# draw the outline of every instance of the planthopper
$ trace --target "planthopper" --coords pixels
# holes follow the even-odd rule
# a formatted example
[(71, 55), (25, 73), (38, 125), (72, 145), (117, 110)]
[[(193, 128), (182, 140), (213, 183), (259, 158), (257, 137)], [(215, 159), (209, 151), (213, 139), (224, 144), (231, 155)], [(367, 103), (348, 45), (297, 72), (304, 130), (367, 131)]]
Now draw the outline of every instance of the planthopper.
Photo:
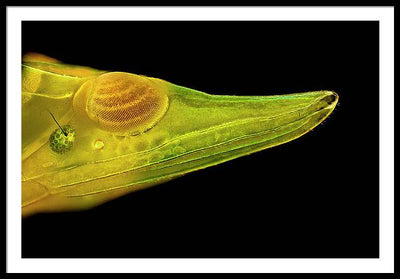
[(317, 126), (334, 110), (339, 95), (331, 91), (317, 91), (284, 95), (262, 96), (236, 96), (212, 95), (155, 78), (124, 72), (110, 72), (66, 64), (41, 54), (29, 53), (23, 57), (22, 71), (22, 215), (27, 216), (35, 213), (80, 210), (87, 209), (131, 192), (162, 183), (187, 173), (214, 165), (294, 140)]

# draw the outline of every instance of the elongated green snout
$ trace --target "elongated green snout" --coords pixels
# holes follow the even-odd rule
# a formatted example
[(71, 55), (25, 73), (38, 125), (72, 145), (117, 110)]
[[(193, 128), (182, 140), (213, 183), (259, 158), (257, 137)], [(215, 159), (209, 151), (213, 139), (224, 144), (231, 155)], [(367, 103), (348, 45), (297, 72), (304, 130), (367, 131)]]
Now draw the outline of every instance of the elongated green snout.
[[(308, 132), (324, 120), (333, 110), (338, 100), (337, 94), (331, 91), (320, 91), (286, 95), (245, 97), (241, 96), (225, 96), (211, 95), (156, 79), (146, 78), (145, 84), (137, 85), (137, 76), (127, 77), (132, 79), (133, 87), (118, 83), (118, 92), (106, 85), (116, 77), (109, 75), (101, 80), (93, 79), (86, 82), (74, 96), (72, 117), (66, 123), (75, 130), (75, 138), (72, 150), (62, 154), (55, 153), (47, 144), (42, 145), (39, 149), (23, 161), (23, 187), (26, 193), (23, 197), (23, 213), (27, 215), (35, 212), (69, 210), (88, 208), (129, 192), (160, 183), (186, 173), (213, 165), (290, 141)], [(137, 89), (142, 93), (132, 99), (126, 98), (126, 93)], [(109, 96), (121, 96), (118, 100), (108, 101)]]

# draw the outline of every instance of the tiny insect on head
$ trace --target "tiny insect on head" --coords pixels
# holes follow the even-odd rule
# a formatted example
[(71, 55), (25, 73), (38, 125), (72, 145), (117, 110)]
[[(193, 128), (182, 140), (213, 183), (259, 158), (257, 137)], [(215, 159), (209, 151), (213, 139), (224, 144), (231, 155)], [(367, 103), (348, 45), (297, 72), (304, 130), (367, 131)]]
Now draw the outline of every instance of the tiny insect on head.
[(69, 125), (65, 125), (61, 127), (51, 112), (49, 112), (59, 128), (54, 131), (50, 136), (49, 141), (50, 146), (53, 151), (60, 154), (63, 154), (71, 150), (73, 146), (73, 144), (75, 140), (75, 130)]

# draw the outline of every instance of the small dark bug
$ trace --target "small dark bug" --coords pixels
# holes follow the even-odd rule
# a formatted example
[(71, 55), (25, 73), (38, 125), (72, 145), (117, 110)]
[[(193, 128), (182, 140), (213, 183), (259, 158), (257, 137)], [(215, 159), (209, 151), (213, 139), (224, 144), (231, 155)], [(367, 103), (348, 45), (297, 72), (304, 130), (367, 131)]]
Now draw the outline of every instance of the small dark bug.
[(73, 146), (73, 144), (75, 140), (75, 131), (70, 125), (66, 125), (62, 127), (60, 125), (55, 118), (53, 114), (49, 111), (49, 112), (53, 119), (55, 121), (59, 128), (54, 131), (50, 136), (49, 141), (50, 146), (53, 151), (57, 153), (62, 154), (71, 150)]
[(56, 129), (50, 136), (49, 141), (51, 149), (55, 152), (58, 153), (62, 154), (71, 150), (72, 149), (75, 138), (75, 131), (71, 126), (67, 125), (66, 125), (61, 128)]

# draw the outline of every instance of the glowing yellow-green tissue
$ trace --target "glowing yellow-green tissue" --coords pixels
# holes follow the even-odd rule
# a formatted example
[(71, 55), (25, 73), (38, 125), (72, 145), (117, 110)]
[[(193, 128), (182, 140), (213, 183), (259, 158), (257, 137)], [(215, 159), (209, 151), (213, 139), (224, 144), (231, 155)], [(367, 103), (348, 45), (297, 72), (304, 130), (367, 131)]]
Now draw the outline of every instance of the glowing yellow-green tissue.
[(333, 110), (338, 100), (337, 94), (331, 91), (319, 91), (284, 95), (262, 96), (232, 96), (212, 95), (170, 83), (160, 79), (123, 72), (108, 72), (80, 66), (69, 65), (44, 55), (29, 53), (23, 57), (22, 75), (22, 215), (27, 216), (36, 213), (87, 209), (130, 192), (161, 183), (189, 172), (208, 167), (293, 140), (308, 132), (324, 120)]

